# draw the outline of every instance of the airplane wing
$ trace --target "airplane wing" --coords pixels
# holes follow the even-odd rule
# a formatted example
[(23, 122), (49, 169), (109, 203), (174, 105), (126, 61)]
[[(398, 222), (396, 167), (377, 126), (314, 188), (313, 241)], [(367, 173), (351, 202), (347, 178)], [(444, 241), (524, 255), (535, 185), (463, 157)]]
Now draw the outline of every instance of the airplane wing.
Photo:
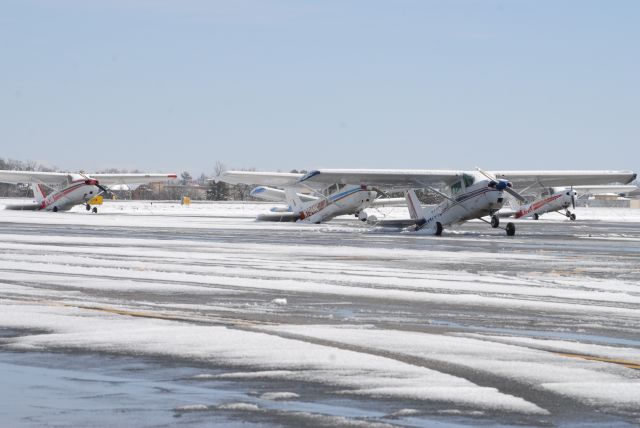
[(405, 198), (378, 198), (370, 203), (369, 207), (398, 207), (407, 206), (407, 202)]
[(114, 185), (143, 184), (154, 182), (164, 181), (177, 178), (177, 174), (157, 174), (135, 173), (125, 173), (121, 174), (89, 174), (90, 177), (98, 180), (100, 184), (107, 186)]
[(629, 193), (638, 190), (638, 187), (633, 185), (594, 185), (590, 186), (573, 186), (573, 189), (580, 194), (587, 194), (591, 195), (596, 194), (604, 194), (611, 193), (618, 194)]
[(20, 183), (30, 183), (37, 182), (49, 184), (60, 184), (68, 181), (69, 173), (53, 172), (21, 171), (5, 170), (0, 170), (0, 182), (13, 184)]
[(493, 171), (492, 174), (499, 178), (505, 179), (511, 181), (516, 188), (539, 187), (551, 187), (589, 185), (602, 185), (615, 183), (626, 184), (636, 179), (636, 174), (631, 171), (503, 171), (499, 172)]
[(298, 180), (301, 182), (324, 184), (332, 184), (336, 183), (354, 185), (372, 185), (388, 189), (423, 188), (429, 186), (438, 187), (447, 185), (458, 177), (462, 177), (463, 171), (435, 170), (375, 170), (353, 169), (323, 169), (311, 171)]
[(297, 185), (304, 174), (291, 173), (271, 172), (241, 171), (225, 171), (212, 180), (215, 181), (219, 181), (231, 184), (240, 184), (285, 187), (292, 187)]

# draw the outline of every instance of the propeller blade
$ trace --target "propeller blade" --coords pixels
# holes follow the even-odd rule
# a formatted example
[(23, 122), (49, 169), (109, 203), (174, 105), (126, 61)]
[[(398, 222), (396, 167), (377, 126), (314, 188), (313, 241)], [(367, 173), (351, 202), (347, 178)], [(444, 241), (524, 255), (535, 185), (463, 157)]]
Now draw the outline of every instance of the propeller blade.
[(575, 193), (573, 189), (573, 186), (571, 186), (571, 199), (572, 207), (575, 211)]
[(521, 195), (510, 187), (506, 187), (504, 190), (521, 202), (523, 203), (526, 202), (526, 199)]

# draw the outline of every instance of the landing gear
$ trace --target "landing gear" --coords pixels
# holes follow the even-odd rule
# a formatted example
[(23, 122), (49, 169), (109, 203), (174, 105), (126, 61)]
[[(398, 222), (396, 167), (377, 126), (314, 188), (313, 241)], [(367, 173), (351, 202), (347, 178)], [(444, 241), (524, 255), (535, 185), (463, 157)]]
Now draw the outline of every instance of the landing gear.
[(58, 207), (56, 206), (54, 206), (52, 210), (54, 212), (58, 212)]
[(565, 214), (565, 216), (569, 218), (571, 221), (575, 221), (576, 219), (576, 215), (567, 210)]
[(90, 211), (91, 209), (90, 203), (89, 205), (88, 203), (85, 205), (86, 211)]
[(534, 221), (535, 220), (539, 220), (539, 214), (535, 213), (533, 216)]
[(435, 231), (435, 236), (441, 236), (443, 231), (443, 227), (441, 223), (440, 222), (436, 222)]
[(97, 207), (93, 207), (92, 211), (95, 215), (96, 213), (97, 215), (98, 211)]
[[(491, 218), (491, 222), (481, 217), (477, 218), (480, 220), (491, 225), (494, 229), (499, 227), (499, 220), (497, 216), (493, 215)], [(514, 223), (509, 222), (503, 229), (506, 231), (507, 236), (514, 236), (516, 228)]]
[(361, 211), (357, 213), (356, 216), (358, 219), (364, 222), (366, 222), (368, 217), (367, 213), (365, 211)]

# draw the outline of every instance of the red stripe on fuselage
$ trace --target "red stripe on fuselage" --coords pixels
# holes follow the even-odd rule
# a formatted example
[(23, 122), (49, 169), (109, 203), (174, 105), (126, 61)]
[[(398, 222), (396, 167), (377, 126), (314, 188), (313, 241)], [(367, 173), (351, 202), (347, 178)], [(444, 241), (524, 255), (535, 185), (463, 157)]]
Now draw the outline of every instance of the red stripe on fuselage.
[(52, 198), (51, 202), (47, 203), (46, 199), (42, 204), (40, 209), (43, 209), (55, 203), (60, 199), (68, 194), (73, 191), (76, 190), (85, 185), (84, 182), (83, 183), (74, 185), (62, 190), (59, 193), (50, 195)]
[(554, 201), (563, 196), (561, 194), (557, 194), (540, 201), (534, 202), (529, 208), (525, 210), (521, 210), (516, 213), (515, 218), (519, 218), (539, 209), (545, 205)]

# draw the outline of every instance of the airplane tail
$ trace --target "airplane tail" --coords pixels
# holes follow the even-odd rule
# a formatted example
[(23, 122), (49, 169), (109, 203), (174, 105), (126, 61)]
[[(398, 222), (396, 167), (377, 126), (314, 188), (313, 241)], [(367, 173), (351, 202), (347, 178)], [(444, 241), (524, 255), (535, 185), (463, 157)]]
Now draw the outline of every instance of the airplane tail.
[(45, 200), (46, 196), (46, 190), (43, 184), (36, 183), (32, 183), (31, 185), (34, 197), (34, 198), (38, 203), (42, 203)]
[(300, 212), (303, 208), (303, 203), (297, 193), (296, 189), (290, 187), (285, 189), (285, 195), (286, 201), (289, 206), (291, 211), (295, 213)]
[(416, 195), (414, 190), (410, 190), (406, 192), (405, 197), (407, 204), (410, 216), (412, 220), (421, 220), (425, 218), (426, 214), (425, 209), (421, 205), (420, 201)]

